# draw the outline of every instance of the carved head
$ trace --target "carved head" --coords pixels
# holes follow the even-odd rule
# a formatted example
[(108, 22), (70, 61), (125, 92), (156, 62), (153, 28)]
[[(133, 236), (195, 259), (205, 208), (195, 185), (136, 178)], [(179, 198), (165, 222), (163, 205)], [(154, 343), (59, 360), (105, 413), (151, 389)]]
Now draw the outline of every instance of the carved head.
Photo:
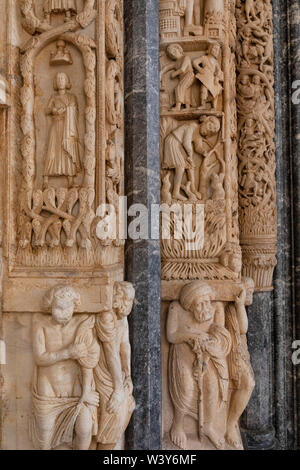
[(49, 291), (44, 298), (44, 304), (45, 308), (49, 311), (50, 310), (55, 321), (60, 324), (67, 324), (71, 319), (73, 315), (75, 308), (80, 305), (80, 295), (71, 286), (58, 285), (49, 290)]
[(255, 126), (255, 122), (254, 119), (248, 118), (250, 119), (246, 119), (245, 123), (245, 127), (249, 128), (253, 128)]
[(208, 53), (215, 57), (217, 59), (219, 57), (220, 51), (220, 45), (217, 43), (213, 43), (212, 45), (211, 43), (208, 49)]
[(167, 49), (167, 53), (171, 59), (176, 60), (180, 59), (184, 54), (182, 47), (178, 44), (170, 44)]
[(217, 173), (213, 173), (211, 177), (211, 185), (213, 189), (219, 189), (217, 188), (223, 187), (224, 175), (222, 172), (219, 176)]
[(254, 75), (252, 79), (252, 83), (256, 85), (260, 85), (261, 81), (260, 76), (258, 75)]
[(69, 77), (66, 73), (62, 72), (60, 72), (55, 75), (53, 86), (55, 91), (64, 90), (68, 89), (68, 90), (72, 88), (71, 82)]
[(245, 26), (243, 32), (244, 32), (244, 36), (247, 38), (249, 38), (251, 36), (252, 32), (250, 27), (249, 26)]
[(240, 273), (242, 269), (242, 258), (241, 249), (239, 245), (234, 243), (228, 243), (222, 253), (220, 257), (220, 261), (223, 266), (227, 267), (236, 273)]
[(243, 277), (242, 281), (243, 281), (246, 291), (246, 296), (245, 305), (248, 306), (252, 304), (253, 302), (253, 295), (255, 288), (255, 284), (252, 278), (247, 277)]
[(213, 116), (207, 116), (200, 118), (200, 134), (203, 136), (209, 137), (214, 135), (218, 133), (220, 129), (221, 126), (220, 121), (217, 117)]
[(240, 81), (243, 85), (245, 85), (249, 84), (250, 78), (249, 80), (249, 75), (245, 75), (245, 74), (241, 76)]
[(62, 52), (64, 51), (66, 44), (64, 40), (58, 40), (56, 44), (58, 50)]
[(113, 303), (113, 308), (119, 318), (126, 317), (129, 315), (132, 309), (135, 296), (135, 291), (132, 284), (128, 282), (117, 282), (114, 284)]
[(180, 302), (182, 306), (185, 310), (191, 311), (194, 315), (196, 321), (200, 323), (208, 321), (212, 319), (214, 314), (214, 311), (211, 300), (212, 300), (213, 292), (209, 285), (201, 281), (194, 281), (183, 287), (180, 296)]

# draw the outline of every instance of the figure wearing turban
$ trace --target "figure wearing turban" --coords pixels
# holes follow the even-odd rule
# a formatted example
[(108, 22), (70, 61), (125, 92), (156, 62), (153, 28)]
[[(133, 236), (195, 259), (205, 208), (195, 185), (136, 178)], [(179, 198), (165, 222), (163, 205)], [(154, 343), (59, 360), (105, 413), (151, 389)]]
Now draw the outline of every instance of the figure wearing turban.
[(216, 320), (216, 308), (212, 302), (212, 290), (208, 285), (200, 281), (195, 281), (188, 284), (181, 290), (180, 301), (172, 302), (169, 309), (167, 324), (167, 340), (171, 343), (169, 355), (169, 388), (174, 408), (174, 418), (170, 433), (171, 439), (175, 445), (183, 449), (187, 449), (187, 439), (184, 428), (184, 420), (187, 415), (198, 421), (200, 440), (204, 433), (217, 448), (223, 448), (225, 441), (224, 436), (215, 426), (217, 414), (228, 399), (228, 370), (226, 358), (231, 348), (231, 340), (230, 335), (224, 326), (224, 314), (221, 321)]

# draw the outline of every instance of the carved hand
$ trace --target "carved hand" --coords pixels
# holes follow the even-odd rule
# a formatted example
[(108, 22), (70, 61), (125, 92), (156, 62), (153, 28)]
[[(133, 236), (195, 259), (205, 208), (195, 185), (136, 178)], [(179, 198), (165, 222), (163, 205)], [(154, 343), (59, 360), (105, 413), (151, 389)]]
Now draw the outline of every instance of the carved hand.
[(237, 296), (236, 295), (235, 303), (239, 306), (244, 306), (246, 301), (246, 289), (242, 289), (241, 293)]
[(129, 393), (132, 394), (133, 390), (133, 385), (132, 380), (130, 376), (129, 376), (127, 377), (126, 377), (124, 386), (127, 390), (128, 388)]
[(91, 391), (83, 394), (80, 400), (80, 402), (84, 403), (97, 407), (99, 407), (99, 399), (100, 401), (99, 394), (95, 391)]
[(116, 390), (113, 392), (107, 405), (107, 411), (112, 414), (114, 414), (118, 413), (124, 399), (124, 390), (120, 389), (121, 390)]
[(87, 354), (87, 349), (85, 345), (83, 344), (78, 344), (76, 345), (71, 345), (68, 350), (70, 358), (73, 359), (77, 360), (86, 356)]

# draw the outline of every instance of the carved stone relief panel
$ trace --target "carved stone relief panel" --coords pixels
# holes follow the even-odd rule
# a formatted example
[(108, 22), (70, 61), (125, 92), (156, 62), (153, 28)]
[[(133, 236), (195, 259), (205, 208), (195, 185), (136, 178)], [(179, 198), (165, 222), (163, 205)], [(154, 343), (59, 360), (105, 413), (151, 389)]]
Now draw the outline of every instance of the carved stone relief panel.
[(123, 16), (123, 0), (24, 0), (8, 2), (8, 16), (11, 27), (8, 31), (8, 68), (11, 108), (7, 113), (5, 144), (5, 230), (1, 336), (6, 347), (7, 359), (1, 370), (1, 396), (6, 408), (0, 419), (1, 449), (120, 449), (124, 447), (124, 433), (135, 407), (131, 374), (131, 355), (127, 318), (132, 309), (135, 293), (133, 286), (124, 281), (122, 223), (117, 225), (117, 234), (100, 237), (96, 226), (112, 211), (119, 213), (119, 197), (124, 195)]
[(243, 253), (243, 273), (255, 280), (257, 290), (272, 290), (272, 277), (276, 262), (277, 222), (275, 172), (274, 115), (273, 40), (272, 11), (271, 1), (247, 0), (237, 2), (236, 8), (237, 26), (237, 62), (238, 76), (237, 80), (238, 124), (239, 191), (241, 242)]
[(94, 299), (92, 287), (87, 296), (85, 286), (81, 283), (70, 285), (53, 283), (53, 287), (47, 290), (44, 282), (39, 285), (40, 292), (32, 301), (24, 300), (22, 312), (20, 303), (15, 304), (15, 313), (4, 314), (3, 323), (3, 330), (7, 351), (7, 364), (3, 368), (3, 401), (6, 407), (2, 423), (2, 449), (33, 449), (41, 450), (62, 449), (66, 450), (73, 449), (83, 450), (120, 449), (123, 445), (123, 435), (135, 407), (131, 377), (130, 358), (130, 349), (127, 318), (131, 311), (135, 293), (131, 283), (117, 282), (107, 288), (106, 298)]
[(249, 401), (254, 385), (254, 377), (250, 361), (246, 337), (248, 323), (245, 305), (251, 305), (255, 282), (245, 277), (241, 283), (213, 281), (163, 281), (163, 308), (162, 321), (164, 337), (163, 342), (163, 418), (164, 448), (171, 449), (181, 448), (194, 450), (243, 449), (239, 428), (239, 419)]
[[(276, 220), (273, 135), (274, 121), (272, 98), (273, 73), (269, 57), (262, 61), (267, 39), (267, 31), (256, 37), (256, 46), (260, 41), (261, 57), (257, 54), (250, 65), (247, 51), (256, 48), (249, 45), (264, 20), (270, 35), (272, 26), (267, 20), (268, 8), (262, 7), (266, 14), (257, 13), (259, 6), (248, 7), (251, 2), (180, 0), (168, 1), (160, 0), (161, 120), (161, 194), (164, 207), (162, 211), (162, 306), (163, 432), (165, 449), (243, 449), (239, 427), (239, 419), (247, 405), (255, 385), (246, 339), (248, 324), (246, 306), (251, 304), (254, 289), (267, 286), (257, 266), (265, 261), (265, 256), (254, 265), (253, 250), (259, 248), (257, 255), (264, 253), (274, 258), (274, 244), (276, 240)], [(241, 36), (241, 21), (248, 24), (249, 20), (253, 22), (246, 47)], [(255, 187), (260, 194), (255, 197), (253, 183), (248, 187), (247, 173), (254, 175), (253, 180), (260, 178)], [(185, 232), (184, 227), (192, 219), (190, 231)], [(246, 52), (246, 59), (241, 64), (241, 50)], [(266, 212), (258, 212), (261, 202), (266, 208)], [(260, 232), (259, 219), (266, 231)], [(267, 281), (271, 287), (272, 271)], [(243, 248), (243, 278), (241, 243)], [(255, 204), (249, 213), (250, 202)], [(190, 208), (190, 219), (185, 218)], [(241, 20), (244, 14), (248, 20)], [(197, 222), (198, 210), (201, 215)], [(261, 176), (257, 177), (259, 167)]]
[[(18, 168), (20, 178), (8, 171), (8, 178), (12, 188), (8, 207), (8, 222), (10, 226), (8, 246), (9, 266), (11, 270), (23, 271), (31, 267), (50, 269), (58, 265), (67, 269), (85, 269), (122, 264), (123, 242), (118, 236), (99, 240), (96, 235), (97, 221), (107, 215), (105, 209), (96, 211), (99, 204), (108, 203), (119, 213), (119, 196), (123, 195), (123, 33), (121, 1), (96, 1), (48, 2), (27, 0), (21, 2), (18, 11), (13, 10), (20, 38), (16, 55), (11, 61), (13, 67), (20, 68), (20, 77), (15, 88), (16, 94), (14, 104), (19, 107), (16, 116), (18, 126), (14, 127), (12, 115), (10, 121), (13, 139), (10, 143), (10, 152)], [(11, 203), (17, 207), (17, 220), (11, 217)], [(21, 140), (19, 147), (14, 148), (16, 139)]]
[[(162, 279), (240, 279), (241, 263), (241, 253), (239, 245), (238, 224), (236, 138), (235, 66), (232, 35), (229, 34), (232, 14), (231, 6), (223, 1), (207, 2), (193, 1), (160, 1), (161, 69), (161, 153), (162, 201), (175, 213), (171, 226), (171, 239), (162, 239)], [(185, 212), (187, 206), (192, 207), (193, 214), (200, 209), (204, 215), (204, 240), (198, 240), (197, 248), (191, 252), (186, 247), (189, 239), (184, 235), (179, 241), (176, 236), (176, 211)], [(191, 230), (195, 230), (195, 223), (193, 219)]]

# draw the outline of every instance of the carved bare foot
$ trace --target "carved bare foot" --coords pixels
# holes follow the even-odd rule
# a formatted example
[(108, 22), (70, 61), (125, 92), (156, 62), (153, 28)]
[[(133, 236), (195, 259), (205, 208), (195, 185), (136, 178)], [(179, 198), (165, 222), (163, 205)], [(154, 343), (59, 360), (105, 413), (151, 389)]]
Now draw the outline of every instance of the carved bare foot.
[(181, 195), (180, 193), (173, 193), (173, 198), (177, 200), (179, 200), (186, 201), (187, 199), (186, 197)]
[(228, 444), (238, 450), (243, 449), (242, 441), (241, 440), (239, 431), (237, 425), (228, 426), (228, 427), (226, 435), (226, 440)]
[(187, 439), (186, 435), (184, 431), (180, 426), (175, 423), (173, 423), (170, 433), (171, 440), (175, 446), (176, 446), (184, 450), (187, 450)]
[(206, 435), (210, 440), (216, 448), (216, 449), (220, 450), (224, 449), (225, 444), (225, 440), (224, 437), (220, 437), (217, 432), (212, 429), (213, 428), (209, 426), (206, 432)]

